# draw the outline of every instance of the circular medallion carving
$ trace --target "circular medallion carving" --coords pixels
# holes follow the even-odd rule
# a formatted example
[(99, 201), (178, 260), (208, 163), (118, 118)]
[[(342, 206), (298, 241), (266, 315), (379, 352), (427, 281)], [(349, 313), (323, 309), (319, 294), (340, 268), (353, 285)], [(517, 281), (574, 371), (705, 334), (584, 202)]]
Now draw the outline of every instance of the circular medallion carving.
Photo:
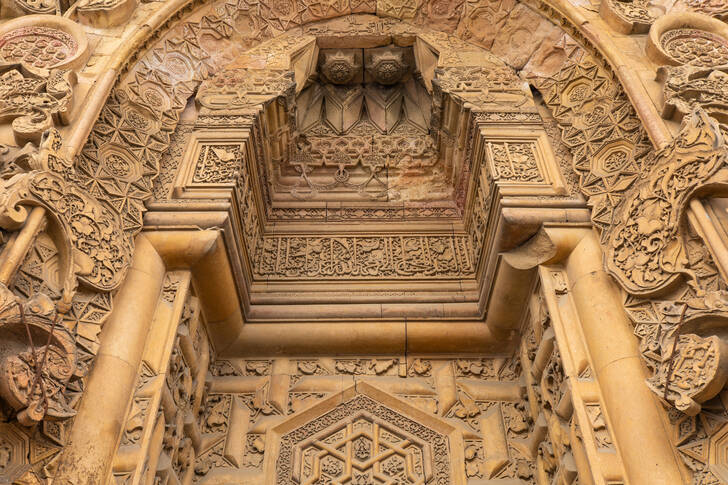
[(712, 67), (728, 63), (728, 25), (714, 18), (701, 14), (690, 12), (682, 12), (678, 14), (669, 14), (657, 19), (650, 29), (646, 47), (648, 56), (654, 61), (660, 64), (677, 65), (688, 65), (698, 67)]
[(40, 68), (51, 68), (73, 56), (78, 49), (78, 45), (70, 35), (62, 31), (46, 27), (24, 27), (9, 32), (0, 39), (0, 55), (6, 62), (23, 63)]
[(633, 156), (634, 148), (628, 141), (620, 140), (606, 145), (604, 148), (594, 155), (593, 168), (594, 173), (603, 177), (619, 172), (633, 162)]
[(688, 28), (680, 28), (665, 32), (661, 37), (661, 46), (667, 54), (680, 64), (687, 64), (696, 66), (707, 67), (728, 63), (728, 41), (712, 33)]
[(10, 63), (20, 63), (37, 68), (49, 69), (58, 68), (71, 68), (79, 66), (85, 61), (87, 53), (87, 43), (83, 31), (74, 23), (67, 19), (52, 15), (28, 15), (8, 22), (0, 26), (0, 60)]
[(398, 82), (404, 77), (408, 70), (408, 65), (404, 62), (401, 53), (387, 52), (373, 56), (371, 67), (368, 70), (376, 82), (385, 85), (391, 85)]
[(99, 151), (99, 157), (102, 162), (102, 166), (105, 173), (109, 176), (115, 179), (126, 182), (133, 182), (139, 179), (141, 175), (141, 168), (140, 164), (130, 152), (125, 148), (119, 145), (113, 144), (106, 144)]
[(361, 72), (361, 65), (357, 60), (354, 54), (349, 52), (338, 51), (333, 53), (326, 53), (324, 61), (321, 67), (321, 71), (328, 80), (335, 84), (347, 84), (353, 81)]

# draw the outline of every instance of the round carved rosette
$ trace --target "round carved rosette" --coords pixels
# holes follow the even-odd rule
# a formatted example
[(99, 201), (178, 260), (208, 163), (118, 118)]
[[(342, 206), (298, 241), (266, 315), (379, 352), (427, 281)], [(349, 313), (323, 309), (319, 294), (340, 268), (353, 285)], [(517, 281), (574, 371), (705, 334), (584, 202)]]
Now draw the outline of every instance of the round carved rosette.
[(400, 53), (384, 51), (386, 52), (373, 55), (371, 66), (368, 66), (367, 69), (374, 80), (379, 83), (385, 85), (393, 85), (400, 81), (408, 72), (408, 66)]
[(728, 25), (718, 20), (702, 14), (682, 12), (683, 13), (667, 15), (655, 22), (650, 30), (647, 45), (647, 53), (650, 58), (657, 63), (677, 66), (684, 65), (698, 67), (710, 67), (728, 64)]
[(357, 78), (361, 79), (361, 64), (352, 52), (337, 51), (332, 53), (326, 53), (324, 57), (324, 61), (321, 67), (321, 71), (328, 80), (335, 84), (349, 84)]
[(88, 44), (84, 33), (78, 25), (67, 19), (52, 15), (28, 15), (8, 22), (0, 26), (0, 60), (9, 63), (21, 63), (34, 68), (48, 69), (65, 68), (77, 68), (84, 64), (88, 56)]

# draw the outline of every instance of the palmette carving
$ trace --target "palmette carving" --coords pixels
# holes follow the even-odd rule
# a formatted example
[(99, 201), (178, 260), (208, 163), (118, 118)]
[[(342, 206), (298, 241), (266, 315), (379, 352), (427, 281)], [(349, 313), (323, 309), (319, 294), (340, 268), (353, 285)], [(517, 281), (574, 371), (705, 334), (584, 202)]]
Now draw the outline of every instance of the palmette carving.
[(76, 80), (75, 74), (70, 70), (36, 71), (25, 70), (21, 64), (0, 64), (0, 121), (11, 121), (16, 141), (20, 144), (30, 141), (38, 143), (43, 132), (51, 128), (56, 124), (66, 124), (69, 120), (73, 90)]
[(665, 355), (654, 376), (647, 381), (649, 387), (657, 394), (663, 396), (675, 405), (677, 409), (690, 415), (695, 415), (701, 410), (700, 403), (707, 401), (722, 390), (728, 378), (728, 345), (719, 336), (702, 337), (692, 334), (680, 335), (674, 352)]
[(65, 387), (76, 372), (76, 352), (74, 338), (59, 321), (55, 306), (46, 295), (37, 294), (27, 300), (17, 297), (4, 285), (0, 283), (0, 332), (3, 336), (3, 345), (0, 351), (0, 397), (18, 413), (18, 418), (24, 425), (30, 425), (47, 417), (51, 419), (64, 419), (72, 416), (76, 413), (69, 405), (64, 395)]
[(662, 115), (663, 117), (680, 119), (697, 107), (704, 109), (709, 115), (723, 123), (728, 122), (728, 65), (705, 68), (689, 66), (663, 66), (658, 71), (658, 77), (663, 83), (663, 97), (664, 101)]
[(638, 295), (648, 295), (668, 288), (682, 273), (695, 280), (695, 273), (689, 266), (685, 255), (686, 249), (683, 215), (687, 202), (703, 186), (710, 183), (723, 181), (720, 170), (726, 168), (728, 154), (722, 134), (716, 122), (707, 116), (704, 111), (696, 110), (686, 121), (680, 134), (673, 142), (657, 154), (653, 170), (637, 181), (625, 198), (621, 206), (619, 222), (610, 230), (609, 243), (605, 256), (607, 268), (628, 292)]
[(50, 216), (59, 224), (65, 244), (62, 281), (65, 301), (69, 302), (76, 287), (76, 278), (93, 288), (104, 291), (109, 291), (117, 287), (123, 279), (131, 260), (131, 247), (121, 231), (121, 221), (107, 207), (78, 186), (73, 180), (76, 176), (74, 170), (57, 152), (60, 147), (60, 138), (57, 132), (50, 132), (43, 142), (37, 168), (43, 169), (16, 175), (6, 181), (2, 181), (3, 189), (0, 199), (0, 227), (11, 230), (18, 229), (27, 218), (27, 205), (40, 205), (48, 209)]

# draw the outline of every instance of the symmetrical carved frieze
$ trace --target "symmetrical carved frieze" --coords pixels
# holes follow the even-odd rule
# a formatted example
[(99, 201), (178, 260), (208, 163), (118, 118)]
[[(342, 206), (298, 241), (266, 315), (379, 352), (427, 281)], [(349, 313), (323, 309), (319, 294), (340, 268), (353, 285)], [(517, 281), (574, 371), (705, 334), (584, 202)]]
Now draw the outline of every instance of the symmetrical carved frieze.
[[(313, 480), (334, 480), (355, 483), (374, 483), (378, 481), (408, 484), (424, 483), (443, 484), (464, 483), (450, 455), (458, 445), (442, 431), (442, 425), (434, 428), (426, 423), (405, 414), (406, 405), (397, 403), (393, 398), (381, 403), (365, 394), (359, 394), (351, 399), (345, 400), (323, 414), (289, 431), (285, 422), (272, 433), (282, 434), (275, 466), (275, 480), (270, 477), (267, 482), (277, 484), (300, 483)], [(277, 429), (287, 429), (285, 435)]]
[[(457, 64), (472, 51), (459, 52), (455, 41), (439, 52), (438, 69), (423, 69), (424, 85), (433, 82), (435, 107), (444, 108), (425, 123), (399, 124), (393, 117), (425, 100), (378, 93), (360, 97), (368, 115), (380, 114), (369, 127), (389, 133), (386, 138), (370, 135), (365, 149), (322, 142), (330, 133), (321, 128), (309, 135), (310, 151), (297, 149), (293, 123), (273, 123), (293, 100), (296, 87), (289, 67), (227, 71), (202, 84), (197, 98), (202, 111), (196, 128), (228, 128), (236, 123), (252, 130), (251, 138), (232, 143), (210, 140), (200, 143), (187, 182), (215, 190), (223, 184), (234, 190), (239, 220), (255, 274), (262, 279), (472, 278), (484, 244), (493, 191), (511, 183), (557, 185), (535, 140), (484, 138), (482, 167), (455, 166), (454, 172), (476, 177), (468, 233), (418, 235), (265, 235), (265, 222), (277, 219), (357, 220), (450, 214), (459, 218), (464, 204), (453, 207), (258, 207), (276, 187), (273, 172), (260, 169), (264, 160), (290, 157), (307, 190), (320, 193), (343, 187), (367, 187), (353, 176), (355, 163), (367, 159), (371, 183), (383, 169), (415, 175), (401, 184), (370, 192), (390, 198), (435, 165), (432, 154), (442, 149), (469, 161), (463, 141), (483, 123), (539, 122), (530, 110), (532, 99), (525, 84), (506, 66)], [(65, 269), (84, 285), (108, 292), (122, 279), (144, 211), (182, 109), (211, 69), (208, 44), (228, 36), (248, 19), (254, 20), (240, 38), (269, 36), (317, 19), (335, 16), (354, 7), (293, 2), (262, 3), (253, 10), (247, 2), (227, 2), (201, 22), (183, 24), (175, 33), (152, 47), (128, 73), (105, 108), (73, 172), (67, 162), (56, 171), (5, 182), (17, 194), (27, 189), (30, 199), (56, 214), (74, 251), (59, 251)], [(692, 260), (681, 214), (688, 200), (718, 173), (724, 162), (719, 128), (702, 114), (687, 117), (688, 126), (675, 143), (654, 155), (631, 105), (606, 70), (581, 52), (551, 78), (534, 81), (560, 124), (604, 244), (612, 273), (635, 296), (672, 291), (682, 275), (694, 282), (704, 277)], [(254, 365), (213, 377), (248, 378), (237, 393), (214, 392), (201, 407), (200, 372), (191, 377), (188, 341), (181, 337), (169, 356), (170, 367), (161, 384), (160, 369), (144, 368), (122, 446), (134, 447), (153, 436), (161, 436), (159, 460), (149, 465), (159, 479), (189, 483), (215, 479), (220, 469), (235, 470), (237, 481), (256, 483), (267, 449), (262, 428), (266, 419), (276, 423), (335, 392), (323, 385), (305, 385), (309, 379), (344, 375), (384, 380), (402, 376), (402, 362), (394, 359), (359, 359), (355, 362), (299, 362), (295, 370), (279, 371), (280, 358), (265, 368)], [(569, 412), (569, 386), (590, 375), (569, 371), (557, 349), (543, 362), (528, 358), (528, 376), (535, 367), (542, 374), (530, 390), (542, 397), (543, 409), (536, 413), (530, 404), (492, 400), (478, 381), (502, 377), (496, 365), (460, 362), (450, 366), (422, 358), (403, 373), (419, 381), (399, 396), (468, 430), (467, 475), (476, 479), (517, 478), (527, 482), (545, 477), (572, 484), (577, 481), (572, 448), (585, 445), (606, 452), (614, 449), (605, 408), (593, 400)], [(365, 417), (340, 429), (316, 431), (314, 442), (300, 445), (308, 468), (290, 471), (300, 477), (339, 479), (354, 468), (361, 482), (415, 476), (426, 481), (425, 446), (390, 424)], [(656, 358), (655, 390), (683, 410), (710, 399), (724, 383), (721, 341), (688, 333), (674, 334), (675, 352)], [(716, 117), (722, 112), (721, 69), (727, 51), (719, 34), (668, 28), (659, 38), (659, 47), (677, 64), (712, 67), (711, 73), (674, 74), (670, 102), (684, 115), (700, 104)], [(398, 18), (437, 19), (453, 27), (462, 9), (469, 37), (480, 35), (477, 26), (486, 10), (496, 26), (505, 16), (499, 2), (383, 2), (375, 9)], [(337, 52), (325, 57), (320, 74), (337, 86), (367, 74), (380, 85), (392, 85), (410, 74), (408, 60), (393, 48), (358, 63)], [(24, 37), (14, 31), (0, 47), (0, 56), (52, 68), (54, 62), (75, 54), (69, 42), (45, 48), (40, 31)], [(365, 439), (378, 440), (398, 457), (404, 439), (419, 462), (399, 462), (366, 450)], [(650, 15), (639, 2), (604, 2), (617, 7), (629, 23), (646, 24)], [(14, 89), (27, 84), (37, 102), (36, 78), (16, 69)], [(500, 442), (487, 442), (485, 428), (492, 425), (502, 430)], [(328, 94), (327, 103), (341, 107), (351, 93)], [(334, 186), (314, 178), (313, 171), (329, 168)], [(46, 101), (61, 104), (67, 93), (54, 95), (45, 84)], [(162, 407), (153, 407), (150, 388), (159, 385)], [(17, 47), (31, 44), (43, 54), (37, 60)], [(328, 113), (343, 127), (348, 107)], [(22, 218), (11, 210), (5, 219), (16, 230)], [(88, 2), (79, 6), (111, 8), (118, 2)], [(66, 111), (55, 107), (42, 112), (48, 120)], [(696, 102), (689, 89), (704, 90), (715, 88)], [(33, 252), (24, 273), (29, 272), (41, 258)], [(326, 459), (315, 462), (312, 450), (326, 450)], [(95, 332), (88, 326), (78, 330), (94, 342)], [(129, 470), (114, 470), (119, 481), (130, 478)], [(342, 443), (351, 444), (345, 456), (335, 449)], [(203, 410), (199, 423), (186, 412)], [(33, 250), (40, 252), (47, 237), (40, 237)], [(452, 193), (468, 192), (458, 180)], [(399, 150), (400, 139), (418, 142)], [(257, 122), (263, 103), (272, 107)], [(422, 133), (431, 123), (442, 132)], [(422, 47), (438, 35), (421, 36)], [(303, 189), (291, 192), (300, 199), (308, 196)], [(202, 442), (189, 427), (202, 429)], [(372, 153), (396, 159), (380, 162)], [(372, 3), (355, 6), (373, 12)]]
[(511, 109), (531, 105), (532, 101), (528, 90), (509, 67), (493, 63), (486, 67), (448, 67), (439, 72), (435, 80), (435, 86), (445, 92), (465, 102), (471, 103), (480, 110), (491, 110), (495, 111), (506, 107)]
[(302, 279), (316, 278), (459, 278), (472, 276), (475, 270), (469, 238), (465, 236), (393, 236), (383, 237), (349, 236), (266, 237), (256, 257), (256, 275), (267, 279), (290, 278)]
[[(534, 475), (532, 459), (517, 450), (508, 451), (509, 443), (515, 446), (526, 437), (532, 425), (526, 405), (520, 401), (520, 365), (516, 359), (471, 358), (460, 360), (376, 357), (274, 359), (261, 361), (232, 359), (215, 362), (203, 420), (205, 432), (217, 432), (226, 434), (225, 442), (199, 456), (196, 468), (200, 482), (224, 476), (254, 483), (298, 483), (327, 477), (344, 483), (357, 475), (366, 484), (389, 479), (397, 483), (466, 483), (465, 478), (522, 478), (533, 484)], [(483, 447), (491, 454), (495, 443), (502, 445), (503, 455), (495, 468), (484, 462)], [(463, 454), (462, 438), (476, 452)], [(246, 447), (235, 448), (242, 431)], [(466, 477), (465, 463), (471, 471)], [(264, 369), (259, 373), (249, 369)]]
[(196, 99), (201, 106), (210, 110), (222, 110), (226, 112), (257, 112), (259, 105), (269, 102), (279, 96), (286, 97), (291, 95), (294, 86), (293, 79), (293, 73), (289, 71), (241, 69), (242, 70), (226, 70), (216, 76), (211, 80), (203, 83), (198, 92)]

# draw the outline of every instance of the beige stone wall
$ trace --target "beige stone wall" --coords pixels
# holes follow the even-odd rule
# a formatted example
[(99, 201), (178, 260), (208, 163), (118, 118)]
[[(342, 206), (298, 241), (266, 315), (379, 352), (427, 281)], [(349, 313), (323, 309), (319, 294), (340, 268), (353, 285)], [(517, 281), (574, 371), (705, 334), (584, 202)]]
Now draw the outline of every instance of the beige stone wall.
[[(289, 483), (297, 476), (300, 483), (454, 483), (728, 484), (724, 459), (726, 359), (725, 324), (727, 257), (724, 193), (728, 12), (721, 1), (495, 1), (259, 2), (6, 0), (0, 6), (0, 407), (0, 477), (11, 483)], [(301, 197), (295, 169), (283, 165), (295, 159), (303, 175), (316, 165), (295, 157), (296, 119), (307, 101), (302, 89), (326, 79), (317, 53), (339, 48), (404, 50), (422, 88), (418, 102), (432, 106), (427, 157), (392, 163), (392, 191), (377, 199), (362, 201), (362, 190), (343, 190), (367, 174), (333, 164), (304, 188), (322, 192), (319, 199)], [(415, 136), (401, 129), (386, 136), (406, 142)], [(334, 177), (338, 192), (325, 193), (324, 177)], [(383, 102), (380, 116), (402, 116)]]

